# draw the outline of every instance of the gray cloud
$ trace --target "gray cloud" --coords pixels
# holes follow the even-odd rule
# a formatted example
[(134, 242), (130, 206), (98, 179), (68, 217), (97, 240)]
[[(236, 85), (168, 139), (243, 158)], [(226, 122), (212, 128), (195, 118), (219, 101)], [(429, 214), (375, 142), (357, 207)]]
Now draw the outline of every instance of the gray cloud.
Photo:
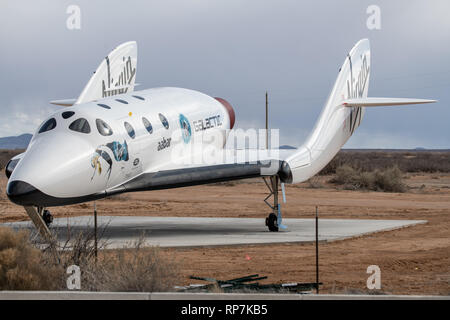
[[(450, 97), (450, 21), (447, 17), (450, 5), (446, 0), (429, 2), (423, 1), (266, 1), (248, 0), (208, 1), (204, 0), (156, 1), (8, 1), (0, 4), (0, 60), (2, 99), (0, 125), (0, 136), (34, 131), (37, 123), (53, 110), (47, 103), (51, 99), (77, 97), (102, 58), (113, 48), (124, 41), (137, 40), (139, 49), (137, 79), (143, 89), (155, 86), (177, 86), (195, 89), (211, 95), (223, 97), (231, 102), (237, 112), (237, 126), (264, 126), (264, 94), (267, 89), (270, 93), (271, 127), (281, 128), (282, 144), (301, 144), (316, 121), (346, 54), (359, 39), (367, 37), (372, 41), (372, 68), (369, 95), (401, 97), (434, 98), (439, 100), (438, 104), (405, 108), (368, 110), (361, 126), (346, 147), (449, 147), (450, 131), (448, 126)], [(375, 3), (381, 7), (381, 30), (370, 31), (366, 27), (366, 7)], [(81, 7), (81, 30), (70, 31), (66, 27), (66, 9), (71, 3)]]

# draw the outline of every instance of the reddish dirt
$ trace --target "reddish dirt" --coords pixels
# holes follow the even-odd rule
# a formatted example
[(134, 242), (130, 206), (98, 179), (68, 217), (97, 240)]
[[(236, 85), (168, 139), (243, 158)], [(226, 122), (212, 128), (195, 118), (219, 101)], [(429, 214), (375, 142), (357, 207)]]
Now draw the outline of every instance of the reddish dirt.
[[(283, 207), (284, 217), (313, 218), (316, 205), (322, 218), (403, 219), (421, 219), (428, 220), (427, 224), (391, 231), (377, 233), (353, 239), (320, 244), (320, 279), (324, 284), (320, 292), (335, 293), (366, 292), (367, 269), (368, 265), (378, 265), (381, 270), (382, 292), (397, 294), (427, 294), (450, 295), (450, 174), (424, 174), (420, 175), (408, 175), (406, 181), (411, 190), (405, 193), (392, 193), (338, 190), (327, 182), (330, 177), (318, 177), (310, 183), (304, 183), (297, 186), (287, 186), (287, 204)], [(120, 195), (110, 199), (97, 201), (98, 214), (109, 215), (234, 217), (259, 217), (263, 220), (269, 211), (263, 201), (267, 193), (265, 185), (259, 179), (238, 182)], [(225, 247), (178, 249), (162, 249), (163, 253), (180, 261), (181, 282), (187, 284), (192, 282), (187, 276), (192, 275), (225, 279), (252, 274), (268, 276), (267, 283), (301, 282), (313, 282), (315, 278), (314, 244), (278, 244)], [(9, 202), (4, 193), (6, 178), (0, 178), (0, 222), (28, 220), (22, 208)], [(60, 208), (52, 208), (52, 214), (57, 217), (92, 214), (92, 202)]]

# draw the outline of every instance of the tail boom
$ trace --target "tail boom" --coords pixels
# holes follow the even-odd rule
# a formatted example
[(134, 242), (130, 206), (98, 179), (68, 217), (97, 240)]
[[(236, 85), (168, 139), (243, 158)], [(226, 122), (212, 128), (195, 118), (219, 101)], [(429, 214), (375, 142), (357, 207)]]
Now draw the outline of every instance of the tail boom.
[(336, 81), (325, 106), (312, 132), (304, 144), (293, 154), (285, 160), (289, 166), (293, 177), (289, 183), (297, 183), (305, 181), (315, 175), (328, 164), (352, 135), (360, 124), (365, 112), (365, 107), (390, 106), (431, 103), (436, 102), (435, 100), (396, 98), (367, 98), (370, 73), (370, 45), (368, 39), (361, 39), (352, 49), (347, 56), (340, 70)]

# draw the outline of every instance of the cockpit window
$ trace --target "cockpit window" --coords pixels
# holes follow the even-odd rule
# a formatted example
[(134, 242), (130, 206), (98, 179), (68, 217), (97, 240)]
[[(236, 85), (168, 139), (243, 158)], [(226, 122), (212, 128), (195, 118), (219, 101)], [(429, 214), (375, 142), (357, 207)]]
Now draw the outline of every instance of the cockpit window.
[(120, 99), (115, 99), (115, 100), (124, 104), (128, 104), (128, 102), (124, 100)]
[(41, 127), (38, 132), (39, 133), (41, 133), (52, 130), (53, 129), (56, 127), (56, 122), (55, 118), (50, 118), (52, 119), (47, 120)]
[(111, 109), (111, 107), (105, 104), (104, 104), (98, 103), (100, 104), (96, 104), (99, 106), (106, 109)]
[(140, 100), (144, 101), (145, 99), (143, 97), (135, 95), (132, 95), (132, 97), (133, 97)]
[(135, 138), (135, 132), (133, 128), (128, 122), (124, 122), (124, 126), (129, 136), (133, 139)]
[(91, 131), (90, 126), (87, 120), (83, 118), (80, 118), (76, 120), (69, 125), (69, 129), (74, 131), (88, 134)]
[(142, 121), (144, 125), (144, 126), (148, 132), (148, 133), (152, 134), (153, 130), (152, 126), (150, 122), (147, 118), (143, 117), (142, 120)]
[(66, 111), (62, 113), (62, 117), (65, 119), (67, 119), (74, 115), (76, 113), (72, 111)]
[(101, 135), (105, 136), (109, 136), (113, 134), (113, 132), (109, 125), (104, 121), (100, 119), (96, 119), (96, 125), (98, 130)]
[(168, 121), (166, 117), (160, 113), (159, 112), (159, 117), (161, 122), (166, 129), (169, 129), (169, 125)]

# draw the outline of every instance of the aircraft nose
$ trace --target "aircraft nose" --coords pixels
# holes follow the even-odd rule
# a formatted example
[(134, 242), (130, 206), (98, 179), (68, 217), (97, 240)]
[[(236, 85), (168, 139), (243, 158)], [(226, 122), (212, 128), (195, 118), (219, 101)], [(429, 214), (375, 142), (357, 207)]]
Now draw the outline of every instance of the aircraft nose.
[[(91, 159), (95, 149), (91, 144), (89, 140), (67, 132), (55, 132), (57, 133), (37, 137), (29, 146), (10, 176), (6, 194), (11, 201), (22, 206), (34, 206), (45, 207), (62, 205), (73, 202), (77, 199), (103, 191), (103, 185), (99, 186), (91, 181), (93, 169)], [(103, 182), (100, 178), (96, 181)]]
[(6, 193), (9, 199), (13, 202), (19, 205), (26, 206), (30, 206), (34, 204), (36, 200), (41, 194), (39, 190), (34, 187), (30, 184), (26, 182), (18, 180), (8, 182)]

